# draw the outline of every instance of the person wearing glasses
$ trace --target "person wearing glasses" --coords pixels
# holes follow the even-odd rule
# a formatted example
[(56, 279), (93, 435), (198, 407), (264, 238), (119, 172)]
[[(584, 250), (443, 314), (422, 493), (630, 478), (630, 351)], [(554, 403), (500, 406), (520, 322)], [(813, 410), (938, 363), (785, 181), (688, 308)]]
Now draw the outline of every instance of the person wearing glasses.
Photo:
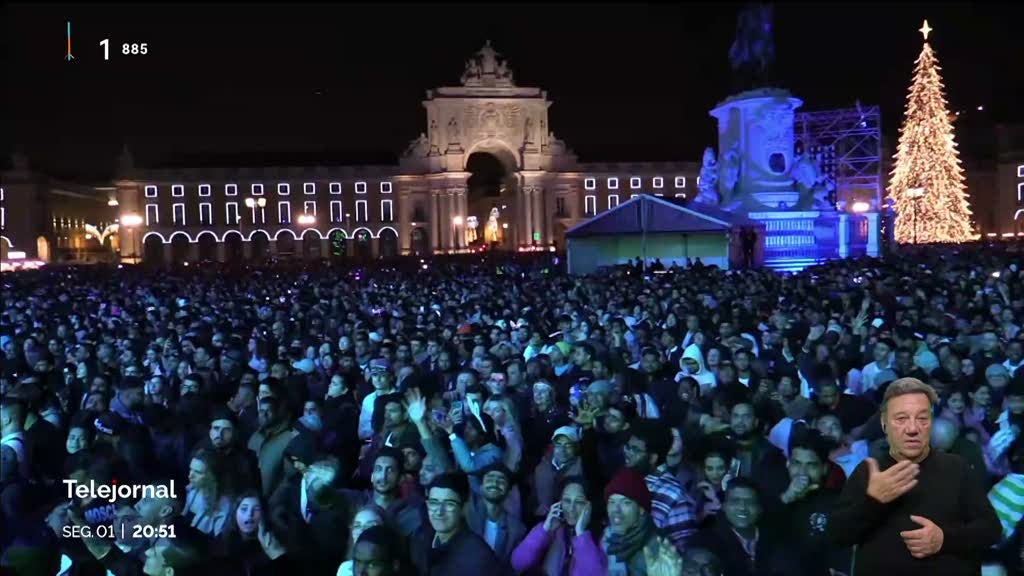
[(503, 573), (501, 564), (486, 541), (472, 532), (464, 521), (463, 510), (469, 496), (469, 483), (463, 474), (446, 473), (436, 477), (427, 489), (426, 502), (430, 527), (422, 531), (412, 543), (412, 561), (420, 576), (459, 576), (467, 574), (478, 574), (492, 576)]

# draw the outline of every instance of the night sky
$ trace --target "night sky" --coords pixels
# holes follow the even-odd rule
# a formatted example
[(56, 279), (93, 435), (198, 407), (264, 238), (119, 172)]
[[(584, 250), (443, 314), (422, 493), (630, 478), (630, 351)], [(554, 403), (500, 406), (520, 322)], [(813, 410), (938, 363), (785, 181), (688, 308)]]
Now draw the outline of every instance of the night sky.
[[(738, 5), (492, 5), (382, 6), (158, 5), (130, 4), (91, 7), (86, 5), (6, 5), (3, 9), (3, 80), (6, 99), (0, 145), (4, 159), (19, 146), (35, 168), (62, 177), (84, 180), (108, 178), (123, 142), (128, 142), (140, 167), (236, 157), (268, 163), (344, 164), (393, 159), (426, 127), (422, 100), (428, 88), (458, 84), (465, 60), (488, 39), (510, 63), (518, 86), (542, 86), (554, 103), (550, 110), (550, 128), (586, 161), (698, 160), (702, 149), (715, 141), (715, 124), (706, 112), (730, 93), (729, 45), (733, 42)], [(1022, 121), (1019, 91), (1011, 85), (1024, 68), (1023, 5), (778, 5), (774, 15), (778, 76), (811, 110), (853, 106), (854, 101), (880, 104), (886, 138), (895, 139), (915, 59), (921, 48), (920, 23), (928, 18), (952, 109), (965, 109), (979, 125)], [(120, 47), (125, 42), (148, 43), (147, 56), (123, 56)], [(72, 22), (72, 63), (65, 62), (65, 21)], [(99, 40), (110, 38), (111, 60), (104, 63)]]

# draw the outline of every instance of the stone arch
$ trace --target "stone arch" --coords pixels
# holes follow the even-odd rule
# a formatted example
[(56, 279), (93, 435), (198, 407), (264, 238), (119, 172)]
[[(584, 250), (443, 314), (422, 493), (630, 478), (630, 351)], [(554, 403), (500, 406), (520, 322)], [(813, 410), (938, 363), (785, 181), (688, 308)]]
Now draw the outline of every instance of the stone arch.
[(217, 261), (217, 245), (219, 241), (215, 233), (211, 231), (205, 230), (198, 233), (195, 240), (198, 245), (198, 256), (200, 262), (207, 261)]
[(383, 258), (393, 258), (399, 255), (399, 239), (397, 231), (393, 228), (389, 227), (384, 227), (378, 231), (378, 235), (380, 256)]
[(172, 264), (179, 264), (190, 260), (190, 250), (189, 245), (193, 242), (191, 238), (187, 233), (181, 232), (175, 232), (168, 238), (171, 248)]
[(156, 232), (149, 232), (144, 236), (142, 241), (143, 261), (148, 264), (159, 265), (163, 263), (164, 257), (164, 251), (163, 246), (166, 242), (162, 235)]
[[(519, 158), (504, 142), (497, 140), (486, 140), (473, 145), (466, 156), (465, 171), (470, 173), (466, 180), (467, 187), (465, 208), (467, 240), (470, 245), (510, 249), (514, 246), (514, 235), (517, 229), (514, 223), (518, 221), (519, 192), (521, 188), (521, 174), (519, 170)], [(499, 223), (496, 236), (487, 234), (487, 224), (493, 208), (498, 210), (500, 222), (509, 225), (503, 229)], [(476, 225), (475, 231), (469, 226), (474, 218)]]
[(37, 258), (45, 262), (50, 262), (51, 257), (50, 242), (45, 236), (39, 236), (36, 241), (37, 254)]
[(237, 263), (244, 260), (244, 247), (243, 243), (245, 239), (239, 230), (229, 230), (223, 234), (222, 241), (225, 246), (225, 257), (227, 262)]
[(269, 248), (270, 236), (265, 230), (255, 230), (249, 235), (250, 249), (252, 257), (256, 262), (261, 262), (269, 256)]
[(352, 236), (354, 245), (354, 255), (357, 260), (364, 262), (371, 260), (373, 257), (373, 236), (371, 231), (366, 228), (359, 228), (353, 232)]

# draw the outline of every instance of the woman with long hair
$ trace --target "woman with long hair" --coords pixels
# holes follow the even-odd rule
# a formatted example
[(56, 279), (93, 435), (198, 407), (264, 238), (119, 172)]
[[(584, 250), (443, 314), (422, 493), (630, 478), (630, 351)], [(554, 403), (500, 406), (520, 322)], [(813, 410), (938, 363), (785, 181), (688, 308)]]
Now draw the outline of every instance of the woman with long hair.
[(264, 520), (265, 503), (256, 491), (246, 491), (238, 498), (232, 508), (231, 516), (222, 532), (212, 543), (210, 552), (217, 569), (209, 572), (225, 576), (258, 576), (276, 574), (282, 569), (287, 560), (286, 550)]
[(358, 510), (353, 517), (349, 527), (350, 529), (350, 536), (345, 555), (346, 560), (340, 565), (337, 572), (337, 576), (353, 576), (353, 554), (356, 543), (363, 532), (372, 527), (385, 525), (385, 511), (375, 504), (367, 504)]
[(231, 512), (232, 506), (230, 497), (222, 493), (223, 489), (218, 478), (222, 477), (216, 456), (210, 450), (200, 449), (194, 453), (189, 468), (189, 483), (186, 489), (186, 500), (183, 516), (189, 519), (192, 527), (210, 536), (216, 537), (223, 531)]

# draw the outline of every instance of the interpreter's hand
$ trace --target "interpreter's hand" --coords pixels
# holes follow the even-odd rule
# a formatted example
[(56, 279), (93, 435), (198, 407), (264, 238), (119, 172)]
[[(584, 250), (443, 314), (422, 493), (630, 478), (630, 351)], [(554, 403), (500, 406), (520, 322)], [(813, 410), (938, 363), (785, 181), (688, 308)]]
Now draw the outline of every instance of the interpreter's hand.
[(901, 532), (900, 535), (913, 557), (921, 559), (931, 556), (939, 552), (944, 542), (944, 533), (936, 524), (927, 518), (921, 516), (911, 515), (910, 517), (913, 522), (921, 526), (919, 529)]
[(658, 537), (658, 553), (654, 554), (649, 546), (644, 546), (644, 557), (648, 576), (676, 576), (682, 573), (682, 559), (674, 545), (671, 541), (663, 537)]
[(879, 469), (878, 462), (871, 457), (866, 460), (869, 475), (867, 490), (867, 495), (882, 503), (888, 503), (895, 500), (912, 489), (918, 483), (919, 465), (909, 460), (904, 460), (894, 465), (883, 472)]
[(545, 531), (551, 533), (559, 527), (563, 521), (561, 502), (555, 502), (550, 508), (543, 525)]
[(577, 521), (575, 528), (575, 533), (578, 535), (582, 534), (588, 530), (592, 512), (592, 506), (590, 502), (587, 502), (583, 507)]
[(406, 393), (407, 411), (410, 421), (418, 426), (424, 419), (427, 409), (426, 399), (422, 396), (419, 390), (411, 387)]

